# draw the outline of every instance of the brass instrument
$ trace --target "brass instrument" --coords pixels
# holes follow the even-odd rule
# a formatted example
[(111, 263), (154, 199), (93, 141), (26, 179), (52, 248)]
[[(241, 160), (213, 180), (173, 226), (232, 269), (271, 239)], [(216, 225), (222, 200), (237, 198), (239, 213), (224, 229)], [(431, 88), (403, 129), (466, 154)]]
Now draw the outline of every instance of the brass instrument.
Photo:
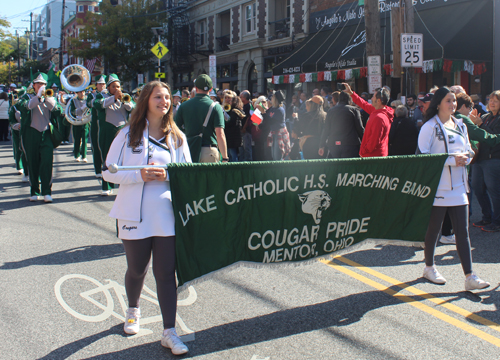
[(48, 89), (44, 92), (43, 96), (48, 97), (53, 97), (54, 95), (54, 91), (52, 89)]
[(189, 100), (189, 98), (182, 98), (181, 101), (181, 103), (185, 103), (184, 102)]
[(131, 101), (131, 96), (127, 93), (123, 93), (125, 94), (122, 94), (121, 100), (123, 103), (127, 103)]
[(231, 105), (226, 103), (223, 107), (224, 111), (229, 112), (231, 109)]
[[(89, 85), (91, 81), (91, 74), (86, 68), (80, 65), (72, 64), (63, 69), (60, 76), (61, 82), (65, 89), (76, 93), (85, 90)], [(89, 123), (91, 120), (91, 109), (87, 107), (81, 117), (76, 117), (71, 114), (70, 108), (70, 104), (68, 103), (65, 110), (65, 117), (68, 122), (73, 125), (83, 125)], [(70, 101), (78, 97), (76, 94)]]

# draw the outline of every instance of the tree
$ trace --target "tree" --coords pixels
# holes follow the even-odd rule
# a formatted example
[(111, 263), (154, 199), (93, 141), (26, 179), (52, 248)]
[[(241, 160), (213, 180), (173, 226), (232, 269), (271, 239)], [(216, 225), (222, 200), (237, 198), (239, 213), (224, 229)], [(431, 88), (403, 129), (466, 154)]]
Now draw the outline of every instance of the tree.
[(155, 68), (155, 62), (150, 50), (156, 42), (156, 38), (151, 29), (161, 25), (158, 20), (158, 16), (165, 16), (163, 12), (158, 15), (148, 15), (160, 11), (161, 2), (154, 2), (150, 0), (123, 0), (123, 4), (119, 6), (113, 6), (107, 1), (100, 2), (100, 13), (87, 13), (85, 28), (79, 32), (79, 39), (72, 39), (69, 51), (73, 56), (86, 59), (92, 59), (96, 57), (102, 57), (105, 62), (108, 73), (117, 73), (123, 82), (135, 79), (137, 74), (149, 71)]
[[(49, 68), (49, 64), (46, 64), (41, 62), (37, 60), (30, 60), (25, 62), (23, 66), (19, 69), (19, 74), (21, 78), (30, 79), (31, 75), (35, 75), (38, 72), (42, 72), (47, 73)], [(17, 72), (16, 75), (17, 77)]]
[(0, 61), (4, 61), (5, 58), (10, 54), (13, 49), (13, 47), (8, 43), (6, 41), (9, 35), (6, 29), (10, 27), (11, 25), (7, 20), (0, 18)]

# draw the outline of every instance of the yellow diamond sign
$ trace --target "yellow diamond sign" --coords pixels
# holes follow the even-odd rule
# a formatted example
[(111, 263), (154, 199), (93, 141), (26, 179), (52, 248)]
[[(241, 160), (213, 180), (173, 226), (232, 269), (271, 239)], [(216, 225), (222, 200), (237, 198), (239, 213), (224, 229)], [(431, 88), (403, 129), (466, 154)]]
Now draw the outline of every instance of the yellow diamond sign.
[(167, 54), (168, 50), (169, 51), (167, 47), (166, 47), (159, 41), (158, 43), (151, 48), (151, 50), (154, 54), (154, 55), (160, 59)]

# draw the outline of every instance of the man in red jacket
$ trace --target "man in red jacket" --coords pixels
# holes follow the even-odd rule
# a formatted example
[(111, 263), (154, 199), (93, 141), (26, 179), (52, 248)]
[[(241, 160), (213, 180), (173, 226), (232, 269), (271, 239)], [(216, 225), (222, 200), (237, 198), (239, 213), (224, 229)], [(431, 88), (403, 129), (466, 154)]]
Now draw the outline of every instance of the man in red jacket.
[(365, 130), (361, 144), (359, 153), (361, 157), (375, 157), (388, 156), (388, 139), (391, 125), (394, 115), (394, 110), (388, 106), (386, 106), (389, 100), (390, 96), (389, 92), (383, 88), (377, 89), (373, 95), (372, 99), (372, 104), (370, 104), (355, 93), (351, 89), (347, 83), (343, 83), (345, 88), (345, 92), (351, 95), (353, 102), (369, 114), (369, 118), (366, 124)]

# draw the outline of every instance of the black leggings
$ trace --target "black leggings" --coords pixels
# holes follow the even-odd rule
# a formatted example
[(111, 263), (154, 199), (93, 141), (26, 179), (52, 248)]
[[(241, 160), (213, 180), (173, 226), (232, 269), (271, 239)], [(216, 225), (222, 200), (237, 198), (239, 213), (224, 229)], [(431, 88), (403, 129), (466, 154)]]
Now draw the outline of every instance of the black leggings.
[(129, 307), (139, 307), (140, 295), (143, 287), (146, 274), (148, 270), (152, 251), (153, 257), (153, 273), (156, 281), (157, 293), (159, 303), (163, 319), (163, 323), (164, 329), (175, 327), (177, 297), (177, 293), (175, 275), (175, 236), (169, 237), (152, 237), (140, 240), (122, 240), (125, 249), (128, 268), (125, 275), (125, 286), (129, 304)]
[(440, 235), (441, 229), (446, 212), (449, 214), (456, 238), (456, 244), (458, 255), (460, 259), (464, 273), (467, 275), (472, 273), (472, 262), (471, 249), (469, 235), (469, 228), (468, 205), (461, 205), (463, 206), (442, 207), (432, 206), (431, 215), (425, 238), (425, 250), (424, 250), (426, 266), (434, 266), (434, 258), (435, 248)]

